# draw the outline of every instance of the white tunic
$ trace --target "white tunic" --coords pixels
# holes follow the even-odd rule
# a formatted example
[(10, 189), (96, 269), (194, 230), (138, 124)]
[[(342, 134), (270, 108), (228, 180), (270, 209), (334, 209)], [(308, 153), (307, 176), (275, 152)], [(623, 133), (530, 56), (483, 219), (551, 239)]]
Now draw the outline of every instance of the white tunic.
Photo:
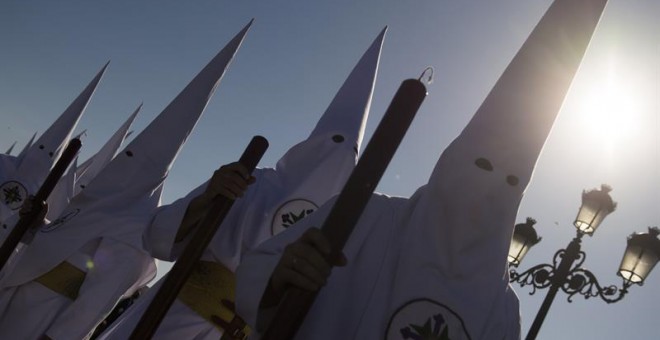
[[(402, 332), (417, 334), (410, 324), (422, 326), (429, 320), (445, 320), (431, 321), (436, 337), (447, 327), (450, 339), (515, 339), (519, 337), (518, 299), (508, 285), (505, 261), (498, 245), (485, 242), (487, 236), (467, 242), (450, 231), (457, 226), (441, 216), (453, 209), (452, 201), (435, 203), (435, 209), (442, 212), (420, 224), (427, 216), (422, 216), (431, 199), (427, 187), (422, 187), (411, 199), (395, 198), (379, 195), (373, 196), (344, 250), (348, 260), (347, 267), (334, 269), (326, 285), (321, 291), (295, 339), (370, 339), (374, 338), (401, 339)], [(250, 324), (265, 325), (269, 320), (257, 320), (256, 309), (272, 272), (285, 246), (295, 240), (309, 227), (322, 225), (334, 201), (330, 201), (309, 218), (263, 244), (256, 251), (245, 256), (237, 272), (238, 279), (236, 303), (238, 311)], [(406, 339), (417, 339), (411, 335)]]
[[(322, 289), (297, 334), (295, 339), (425, 339), (429, 338), (472, 339), (517, 339), (520, 335), (518, 302), (508, 283), (507, 256), (517, 212), (524, 191), (530, 181), (536, 162), (607, 0), (555, 0), (467, 126), (440, 156), (429, 182), (407, 200), (374, 194), (344, 249), (349, 264), (345, 267), (334, 269), (326, 285)], [(258, 306), (273, 270), (285, 246), (294, 241), (310, 226), (321, 226), (331, 207), (331, 201), (314, 214), (281, 234), (267, 241), (254, 252), (245, 256), (237, 271), (236, 310), (251, 324), (256, 324), (262, 332), (272, 316), (272, 309), (259, 314)]]
[[(312, 175), (312, 181), (300, 181), (298, 187), (292, 183), (286, 184), (286, 180), (274, 169), (255, 169), (256, 182), (252, 185), (241, 199), (237, 200), (220, 227), (209, 247), (205, 250), (202, 260), (217, 262), (234, 272), (241, 260), (242, 255), (273, 235), (274, 230), (282, 214), (278, 208), (287, 207), (287, 202), (296, 201), (312, 202), (310, 212), (316, 209), (317, 204), (323, 203), (332, 193), (336, 193), (339, 186), (326, 180), (326, 184), (338, 188), (334, 190), (318, 188), (313, 191), (301, 190), (316, 181)], [(194, 190), (185, 197), (176, 201), (172, 204), (161, 208), (145, 236), (148, 241), (148, 250), (157, 257), (163, 259), (175, 259), (187, 244), (186, 240), (175, 244), (174, 238), (190, 201), (205, 189), (206, 183)], [(176, 300), (161, 323), (153, 338), (160, 339), (218, 339), (222, 334), (216, 327), (201, 317), (180, 301)], [(107, 330), (103, 334), (99, 339), (124, 339), (128, 338), (164, 280), (163, 278), (143, 297), (139, 299)], [(350, 164), (354, 164), (354, 153), (349, 146), (350, 152), (341, 152)], [(300, 210), (293, 210), (297, 216), (304, 212)], [(344, 171), (350, 172), (350, 168), (347, 163)]]
[[(244, 253), (311, 213), (341, 189), (354, 167), (362, 138), (371, 100), (380, 52), (385, 32), (385, 28), (374, 41), (353, 70), (308, 138), (290, 149), (279, 161), (275, 169), (270, 168), (256, 169), (253, 174), (257, 181), (247, 189), (243, 197), (236, 201), (203, 255), (202, 260), (218, 262), (234, 273)], [(190, 239), (175, 243), (174, 239), (189, 203), (206, 189), (206, 182), (183, 198), (166, 207), (162, 207), (145, 235), (149, 252), (159, 259), (175, 260)], [(154, 337), (158, 339), (217, 339), (222, 335), (218, 329), (177, 300), (169, 310)], [(100, 339), (127, 339), (157, 291), (153, 288), (145, 297), (139, 299)]]
[(110, 239), (102, 239), (90, 242), (80, 251), (72, 255), (67, 261), (87, 273), (76, 300), (73, 301), (66, 297), (54, 292), (37, 282), (31, 281), (18, 286), (4, 287), (0, 293), (0, 334), (7, 339), (36, 339), (44, 333), (53, 339), (80, 339), (87, 338), (95, 328), (105, 317), (122, 297), (129, 296), (138, 288), (155, 276), (155, 265), (150, 257), (121, 242)]

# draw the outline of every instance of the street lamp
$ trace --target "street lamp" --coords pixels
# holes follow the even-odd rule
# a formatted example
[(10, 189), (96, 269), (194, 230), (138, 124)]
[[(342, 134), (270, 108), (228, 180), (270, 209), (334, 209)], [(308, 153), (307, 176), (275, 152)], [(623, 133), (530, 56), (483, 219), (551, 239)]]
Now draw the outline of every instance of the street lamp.
[[(592, 236), (606, 216), (615, 210), (616, 204), (609, 195), (611, 188), (605, 184), (599, 189), (582, 192), (582, 204), (574, 222), (578, 233), (565, 249), (561, 249), (555, 253), (552, 264), (539, 264), (521, 273), (510, 268), (510, 283), (517, 282), (521, 286), (532, 285), (532, 296), (537, 289), (550, 288), (539, 310), (527, 335), (526, 340), (535, 339), (554, 299), (559, 289), (568, 294), (568, 301), (572, 302), (573, 295), (580, 294), (587, 298), (598, 296), (608, 303), (616, 302), (622, 299), (632, 284), (641, 285), (660, 258), (660, 228), (649, 228), (649, 233), (637, 233), (630, 236), (618, 273), (623, 280), (621, 289), (613, 285), (605, 287), (601, 286), (593, 273), (581, 267), (587, 256), (580, 248), (581, 239), (585, 234)], [(540, 241), (532, 225), (536, 222), (528, 217), (527, 223), (516, 225), (508, 257), (511, 267), (517, 267), (529, 248)]]
[(537, 221), (528, 216), (525, 223), (517, 224), (514, 228), (514, 232), (511, 243), (508, 258), (508, 263), (516, 268), (520, 263), (531, 247), (538, 243), (541, 239), (537, 234), (533, 226)]
[(656, 264), (660, 258), (660, 240), (656, 237), (660, 234), (660, 230), (656, 227), (649, 227), (649, 233), (636, 233), (631, 235), (627, 241), (627, 247), (621, 262), (618, 275), (631, 284), (637, 284), (642, 285), (644, 280)]
[(613, 212), (616, 207), (616, 203), (611, 199), (609, 192), (613, 189), (606, 185), (602, 185), (600, 190), (595, 189), (588, 191), (583, 191), (582, 196), (582, 203), (573, 225), (583, 234), (587, 234), (591, 236), (609, 213)]

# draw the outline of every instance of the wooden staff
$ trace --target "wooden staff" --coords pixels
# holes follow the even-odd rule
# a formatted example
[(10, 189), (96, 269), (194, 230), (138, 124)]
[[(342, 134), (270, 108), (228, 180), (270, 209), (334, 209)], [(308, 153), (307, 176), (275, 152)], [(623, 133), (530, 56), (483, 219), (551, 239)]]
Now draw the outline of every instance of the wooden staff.
[[(233, 204), (234, 200), (221, 196), (217, 196), (201, 221), (199, 226), (181, 255), (166, 277), (164, 282), (156, 294), (131, 335), (130, 340), (142, 340), (151, 338), (192, 272), (194, 267), (213, 238)], [(239, 161), (243, 165), (247, 168), (249, 173), (252, 172), (268, 147), (268, 142), (263, 136), (255, 136), (245, 150)]]
[[(45, 202), (58, 182), (77, 154), (82, 145), (80, 139), (75, 138), (70, 141), (60, 157), (37, 192), (34, 197), (34, 202)], [(0, 248), (0, 270), (2, 270), (18, 244), (34, 223), (36, 218), (39, 216), (42, 209), (37, 209), (29, 214), (20, 218)]]
[[(400, 143), (425, 97), (427, 93), (425, 87), (420, 80), (408, 79), (402, 83), (365, 150), (342, 190), (323, 225), (321, 230), (330, 242), (333, 250), (330, 256), (336, 258), (343, 248)], [(291, 287), (286, 292), (271, 323), (263, 336), (262, 340), (279, 340), (292, 339), (302, 323), (318, 292), (312, 292), (295, 287)]]

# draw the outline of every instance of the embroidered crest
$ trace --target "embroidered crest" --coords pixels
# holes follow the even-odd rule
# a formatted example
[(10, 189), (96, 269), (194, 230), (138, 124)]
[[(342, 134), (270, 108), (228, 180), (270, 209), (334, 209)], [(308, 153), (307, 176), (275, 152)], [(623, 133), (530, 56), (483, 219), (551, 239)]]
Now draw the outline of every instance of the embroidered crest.
[(8, 181), (0, 185), (0, 201), (6, 205), (12, 210), (16, 210), (22, 206), (23, 202), (28, 195), (27, 190), (24, 185), (19, 182), (15, 181)]
[(64, 224), (65, 223), (69, 221), (74, 217), (80, 212), (79, 208), (74, 209), (74, 210), (66, 212), (59, 217), (55, 220), (48, 224), (43, 227), (42, 226), (41, 232), (49, 232), (54, 230), (58, 228)]
[(316, 210), (318, 206), (309, 200), (299, 199), (295, 199), (286, 202), (281, 206), (277, 210), (273, 217), (273, 220), (271, 226), (271, 231), (272, 235), (276, 235), (303, 218), (307, 216)]
[(405, 304), (396, 311), (391, 318), (386, 331), (386, 339), (391, 340), (459, 340), (470, 339), (462, 320), (456, 313), (444, 305), (429, 299), (416, 299)]

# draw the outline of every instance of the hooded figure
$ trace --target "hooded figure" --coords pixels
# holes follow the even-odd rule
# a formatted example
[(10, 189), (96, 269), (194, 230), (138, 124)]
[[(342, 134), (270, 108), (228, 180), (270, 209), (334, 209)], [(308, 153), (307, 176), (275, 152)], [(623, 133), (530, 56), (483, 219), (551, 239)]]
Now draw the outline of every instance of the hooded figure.
[(43, 335), (56, 339), (80, 339), (88, 337), (121, 297), (130, 295), (153, 278), (156, 270), (154, 260), (143, 249), (142, 238), (143, 230), (150, 222), (159, 203), (163, 183), (177, 154), (196, 124), (248, 29), (249, 24), (222, 50), (209, 63), (157, 117), (74, 198), (58, 219), (42, 227), (16, 262), (14, 270), (5, 275), (0, 283), (0, 334), (9, 339), (35, 339)]
[[(274, 168), (260, 168), (252, 172), (257, 181), (247, 189), (244, 196), (236, 201), (207, 249), (198, 266), (161, 323), (154, 337), (160, 339), (217, 339), (224, 334), (238, 337), (249, 332), (239, 316), (235, 315), (233, 306), (235, 281), (233, 273), (241, 260), (242, 254), (311, 213), (341, 189), (355, 166), (370, 106), (381, 49), (386, 27), (372, 43), (352, 71), (307, 139), (289, 149)], [(208, 182), (195, 189), (185, 197), (161, 208), (147, 234), (153, 255), (162, 259), (175, 260), (189, 239), (175, 243), (175, 236), (190, 202), (204, 192)], [(126, 339), (132, 332), (160, 285), (161, 280), (141, 299), (125, 313), (116, 325), (103, 335), (101, 339)]]
[[(89, 183), (114, 157), (128, 134), (128, 130), (142, 106), (141, 104), (119, 128), (104, 145), (98, 152), (81, 164), (77, 166), (77, 158), (75, 163), (57, 184), (48, 198), (48, 211), (46, 217), (48, 221), (56, 219), (68, 205), (73, 197), (89, 184)], [(86, 133), (82, 132), (81, 136)]]
[[(347, 260), (346, 266), (334, 269), (308, 313), (295, 339), (518, 339), (520, 335), (518, 300), (508, 283), (507, 256), (518, 207), (542, 148), (603, 10), (606, 0), (555, 0), (464, 130), (442, 153), (428, 182), (409, 199), (373, 195), (343, 250)], [(292, 243), (298, 244), (319, 230), (309, 228), (322, 226), (334, 202), (330, 201), (309, 218), (263, 244), (254, 252), (246, 255), (237, 272), (236, 311), (263, 332), (269, 323), (278, 302), (270, 299), (283, 293), (274, 282), (282, 277), (280, 267), (302, 274), (300, 263), (308, 258), (293, 256)], [(325, 254), (321, 246), (315, 254)]]
[(3, 224), (1, 241), (3, 241), (11, 230), (10, 224), (6, 223), (7, 219), (16, 213), (22, 205), (24, 200), (28, 195), (36, 193), (69, 141), (71, 134), (75, 128), (108, 65), (108, 61), (87, 86), (49, 128), (33, 143), (35, 134), (20, 154), (16, 158), (9, 156), (11, 162), (2, 161), (0, 165), (0, 224)]

